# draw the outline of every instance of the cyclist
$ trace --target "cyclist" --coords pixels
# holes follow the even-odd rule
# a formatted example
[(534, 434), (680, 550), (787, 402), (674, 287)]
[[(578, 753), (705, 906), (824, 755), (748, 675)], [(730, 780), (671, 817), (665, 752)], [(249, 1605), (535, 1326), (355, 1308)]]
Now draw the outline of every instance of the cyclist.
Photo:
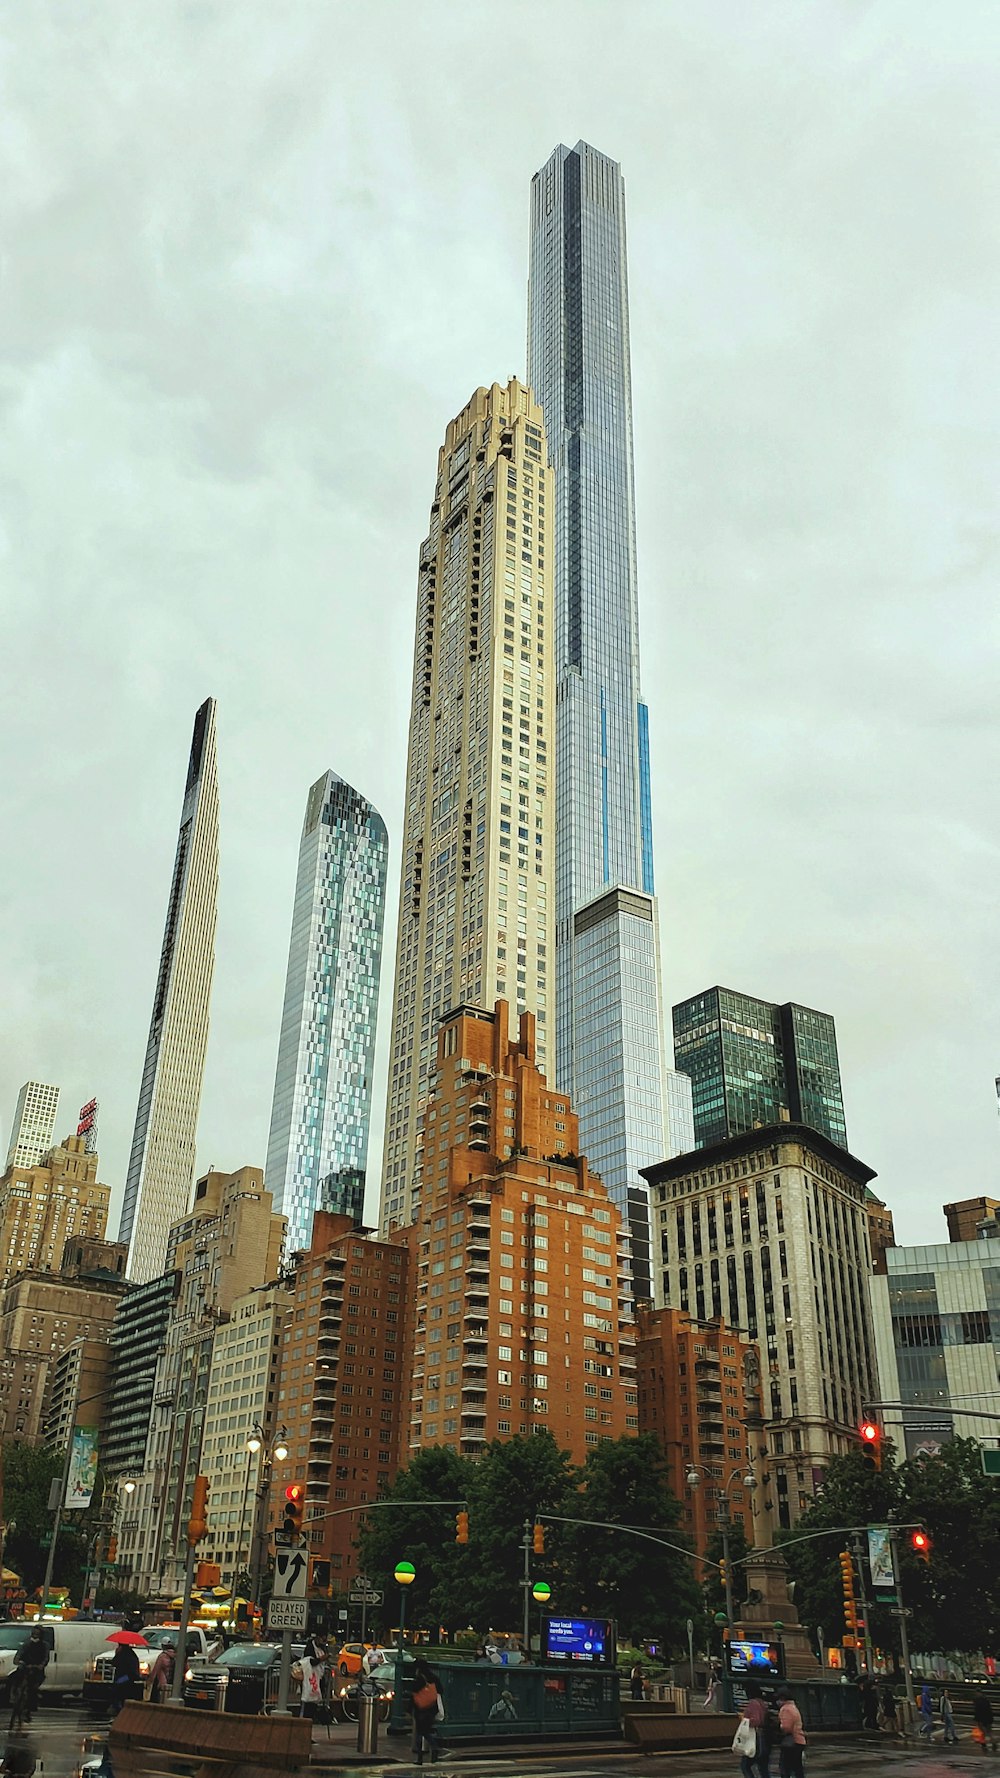
[(37, 1708), (39, 1696), (49, 1658), (49, 1649), (40, 1627), (35, 1624), (26, 1642), (19, 1648), (15, 1657), (15, 1665), (23, 1669), (27, 1683), (27, 1692), (22, 1713), (23, 1720), (28, 1723)]

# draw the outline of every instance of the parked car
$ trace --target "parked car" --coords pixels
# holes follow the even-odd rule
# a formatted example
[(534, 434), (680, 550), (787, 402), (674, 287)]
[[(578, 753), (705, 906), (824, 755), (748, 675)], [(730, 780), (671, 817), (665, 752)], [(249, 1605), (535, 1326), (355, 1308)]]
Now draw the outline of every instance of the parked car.
[[(107, 1646), (108, 1625), (87, 1620), (57, 1621), (42, 1622), (42, 1633), (50, 1651), (42, 1688), (43, 1698), (81, 1693), (88, 1667), (95, 1654)], [(18, 1649), (26, 1642), (35, 1626), (30, 1620), (0, 1623), (0, 1705), (7, 1702), (9, 1685)]]
[[(258, 1714), (273, 1707), (277, 1700), (280, 1669), (281, 1646), (269, 1643), (233, 1645), (211, 1661), (193, 1661), (186, 1668), (182, 1697), (185, 1706), (206, 1710), (220, 1710), (251, 1715)], [(292, 1661), (299, 1659), (305, 1651), (305, 1643), (299, 1642), (292, 1645)]]
[[(106, 1636), (114, 1632), (106, 1629), (103, 1649), (90, 1661), (83, 1683), (83, 1700), (96, 1708), (109, 1705), (113, 1675), (114, 1647), (107, 1643)], [(149, 1647), (136, 1649), (144, 1694), (148, 1677), (160, 1651), (166, 1642), (172, 1642), (176, 1651), (179, 1635), (179, 1625), (146, 1626), (141, 1632)], [(189, 1661), (193, 1658), (212, 1660), (222, 1649), (222, 1639), (217, 1633), (189, 1625), (186, 1642), (186, 1654)]]
[[(379, 1715), (384, 1718), (395, 1692), (396, 1674), (395, 1658), (374, 1667), (369, 1675), (342, 1676), (335, 1689), (334, 1704), (336, 1713), (348, 1720), (357, 1720), (358, 1700), (363, 1690), (372, 1690), (384, 1703)], [(403, 1660), (404, 1666), (412, 1668), (417, 1658), (408, 1652), (404, 1652)]]

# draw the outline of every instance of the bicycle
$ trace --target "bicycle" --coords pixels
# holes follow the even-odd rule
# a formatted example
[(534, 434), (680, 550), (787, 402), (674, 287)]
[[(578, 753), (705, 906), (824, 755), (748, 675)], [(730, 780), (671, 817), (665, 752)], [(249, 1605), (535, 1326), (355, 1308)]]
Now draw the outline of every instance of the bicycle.
[(364, 1680), (340, 1697), (345, 1721), (354, 1722), (359, 1721), (359, 1700), (362, 1695), (375, 1696), (377, 1700), (377, 1720), (382, 1723), (388, 1718), (391, 1705), (391, 1700), (382, 1686), (377, 1682)]
[(27, 1726), (36, 1707), (39, 1685), (25, 1667), (18, 1665), (13, 1670), (7, 1688), (7, 1702), (10, 1706), (8, 1733)]

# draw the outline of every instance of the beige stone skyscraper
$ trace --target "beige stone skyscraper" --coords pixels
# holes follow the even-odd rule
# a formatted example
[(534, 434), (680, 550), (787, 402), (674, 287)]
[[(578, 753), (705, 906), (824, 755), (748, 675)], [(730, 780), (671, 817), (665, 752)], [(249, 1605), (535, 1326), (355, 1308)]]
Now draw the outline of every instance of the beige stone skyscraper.
[(22, 1270), (58, 1270), (66, 1243), (74, 1237), (102, 1240), (105, 1234), (111, 1187), (98, 1181), (99, 1156), (87, 1152), (85, 1136), (70, 1136), (46, 1153), (38, 1166), (10, 1166), (0, 1180), (0, 1279), (4, 1282)]
[(168, 1231), (188, 1208), (195, 1167), (196, 1132), (208, 1037), (210, 1000), (214, 969), (218, 881), (218, 798), (215, 700), (207, 699), (195, 716), (178, 838), (118, 1239), (129, 1244), (128, 1277), (135, 1283), (146, 1282), (164, 1272)]
[(421, 546), (381, 1214), (383, 1229), (411, 1221), (419, 1203), (424, 1171), (422, 1127), (441, 1016), (461, 1003), (492, 1008), (497, 998), (509, 1002), (512, 1036), (524, 1009), (537, 1015), (537, 1065), (550, 1076), (553, 1070), (554, 826), (552, 640), (553, 474), (548, 468), (541, 409), (525, 386), (513, 378), (505, 387), (480, 388), (448, 427), (439, 462), (428, 536)]

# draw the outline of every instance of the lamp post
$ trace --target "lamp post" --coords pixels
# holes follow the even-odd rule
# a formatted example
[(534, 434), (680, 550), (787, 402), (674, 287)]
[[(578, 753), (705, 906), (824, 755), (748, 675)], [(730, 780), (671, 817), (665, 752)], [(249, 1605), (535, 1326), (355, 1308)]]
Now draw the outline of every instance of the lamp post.
[[(252, 1605), (258, 1608), (261, 1573), (263, 1562), (263, 1545), (266, 1535), (266, 1511), (274, 1462), (282, 1463), (288, 1458), (287, 1430), (283, 1423), (279, 1429), (273, 1445), (264, 1451), (251, 1528), (251, 1548), (252, 1564), (250, 1592)], [(265, 1447), (265, 1434), (255, 1421), (248, 1444), (248, 1481), (254, 1457)]]
[[(741, 1475), (740, 1469), (734, 1469), (720, 1492), (716, 1516), (722, 1540), (724, 1585), (726, 1605), (726, 1622), (731, 1630), (734, 1622), (734, 1616), (730, 1556), (729, 1533), (731, 1525), (729, 1491), (735, 1480), (740, 1479), (743, 1486), (752, 1493), (757, 1485), (756, 1475), (749, 1469)], [(707, 1466), (690, 1463), (686, 1473), (686, 1484), (693, 1490), (700, 1486), (700, 1470), (712, 1478), (712, 1470)]]
[(393, 1573), (400, 1590), (400, 1612), (397, 1639), (390, 1733), (401, 1732), (405, 1719), (402, 1692), (402, 1682), (405, 1647), (405, 1622), (407, 1589), (415, 1580), (415, 1567), (406, 1559), (398, 1561)]

